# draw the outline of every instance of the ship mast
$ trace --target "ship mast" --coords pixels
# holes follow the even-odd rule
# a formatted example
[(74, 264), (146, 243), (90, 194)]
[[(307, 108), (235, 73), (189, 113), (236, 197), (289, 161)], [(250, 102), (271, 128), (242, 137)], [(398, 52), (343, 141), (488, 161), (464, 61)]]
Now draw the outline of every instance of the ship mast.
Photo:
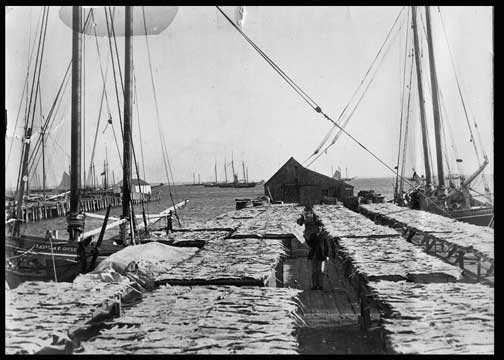
[[(132, 137), (131, 133), (132, 97), (131, 86), (132, 88), (132, 69), (133, 57), (131, 36), (132, 34), (133, 6), (125, 6), (125, 63), (124, 71), (125, 75), (124, 82), (124, 115), (123, 148), (123, 183), (122, 206), (122, 218), (130, 219), (130, 198), (131, 170), (131, 141)], [(125, 244), (127, 228), (129, 220), (122, 224), (120, 229), (121, 239)]]
[(72, 36), (72, 84), (71, 107), (71, 158), (70, 181), (70, 210), (67, 219), (68, 229), (70, 241), (78, 241), (80, 235), (84, 230), (84, 216), (79, 213), (81, 178), (81, 82), (81, 77), (82, 39), (82, 35), (80, 31), (82, 23), (81, 6), (72, 6), (72, 25), (73, 29)]
[(428, 153), (428, 144), (426, 124), (425, 109), (425, 102), (424, 98), (422, 80), (420, 58), (419, 46), (418, 31), (416, 11), (416, 7), (412, 5), (412, 22), (414, 38), (415, 61), (416, 67), (417, 78), (417, 82), (419, 97), (420, 116), (421, 120), (422, 135), (422, 139), (424, 159), (425, 170), (426, 190), (430, 191), (432, 183), (431, 177), (430, 164)]
[(214, 168), (215, 176), (215, 183), (217, 184), (218, 181), (217, 176), (217, 168), (216, 159), (215, 162)]
[(425, 8), (426, 18), (426, 27), (428, 48), (430, 69), (430, 73), (432, 93), (432, 97), (434, 121), (435, 139), (437, 160), (438, 186), (439, 192), (444, 192), (445, 188), (444, 178), (443, 159), (441, 140), (441, 125), (439, 105), (439, 98), (436, 68), (432, 39), (431, 19), (430, 14), (430, 9), (427, 5)]
[(247, 181), (246, 177), (245, 168), (244, 162), (242, 159), (242, 165), (244, 180), (245, 184)]
[[(28, 179), (27, 173), (28, 167), (28, 158), (30, 146), (31, 133), (32, 131), (31, 127), (27, 127), (25, 132), (24, 153), (24, 157), (22, 163), (22, 171), (20, 175), (19, 180), (17, 198), (16, 215), (17, 219), (22, 220), (22, 207), (24, 191), (25, 183)], [(19, 221), (16, 221), (14, 228), (14, 234), (19, 235), (20, 225)]]
[(228, 182), (227, 177), (227, 166), (226, 157), (224, 163), (225, 180), (226, 184)]
[(232, 155), (232, 159), (231, 163), (232, 167), (233, 178), (233, 182), (236, 182), (236, 178), (235, 174), (234, 163), (233, 152)]
[(45, 159), (45, 133), (43, 129), (42, 128), (41, 135), (42, 157), (42, 166), (43, 174), (42, 178), (43, 186), (43, 192), (44, 200), (46, 197), (46, 178)]

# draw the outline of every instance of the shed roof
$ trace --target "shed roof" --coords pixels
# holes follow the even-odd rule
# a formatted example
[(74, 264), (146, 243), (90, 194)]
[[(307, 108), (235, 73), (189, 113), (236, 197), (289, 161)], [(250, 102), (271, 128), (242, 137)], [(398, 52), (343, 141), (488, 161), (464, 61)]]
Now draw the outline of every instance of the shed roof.
[(353, 185), (347, 184), (340, 180), (335, 179), (331, 177), (314, 171), (306, 168), (304, 167), (297, 161), (292, 157), (290, 157), (288, 161), (281, 167), (275, 173), (266, 183), (267, 184), (268, 183), (280, 173), (285, 167), (292, 166), (297, 166), (309, 174), (323, 178), (328, 181), (332, 182), (343, 183), (347, 186), (351, 186), (353, 189)]

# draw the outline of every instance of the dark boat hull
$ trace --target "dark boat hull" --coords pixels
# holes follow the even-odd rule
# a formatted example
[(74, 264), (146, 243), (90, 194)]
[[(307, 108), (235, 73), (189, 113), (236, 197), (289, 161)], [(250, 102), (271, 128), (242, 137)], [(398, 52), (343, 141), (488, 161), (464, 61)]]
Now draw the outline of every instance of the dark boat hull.
[(451, 216), (457, 220), (480, 226), (489, 226), (493, 219), (494, 215), (493, 207), (488, 209), (479, 209), (475, 210), (471, 209), (458, 211), (449, 213)]
[[(6, 260), (6, 279), (10, 288), (16, 288), (21, 282), (33, 280), (38, 281), (72, 281), (79, 273), (83, 272), (82, 263), (77, 260), (77, 254), (78, 244), (66, 241), (58, 240), (53, 240), (51, 250), (51, 243), (47, 239), (39, 237), (22, 235), (18, 237), (7, 236), (5, 244)], [(100, 251), (100, 255), (97, 259), (95, 265), (111, 254), (122, 249), (122, 245), (102, 244)], [(85, 251), (86, 263), (89, 267), (93, 257), (90, 246)]]
[(223, 188), (251, 188), (256, 186), (258, 184), (256, 183), (229, 183), (225, 184), (218, 184), (218, 187)]
[(494, 216), (494, 211), (493, 207), (478, 207), (474, 208), (455, 210), (451, 210), (446, 213), (441, 211), (436, 208), (431, 208), (426, 210), (433, 213), (444, 216), (475, 225), (484, 226), (489, 226)]

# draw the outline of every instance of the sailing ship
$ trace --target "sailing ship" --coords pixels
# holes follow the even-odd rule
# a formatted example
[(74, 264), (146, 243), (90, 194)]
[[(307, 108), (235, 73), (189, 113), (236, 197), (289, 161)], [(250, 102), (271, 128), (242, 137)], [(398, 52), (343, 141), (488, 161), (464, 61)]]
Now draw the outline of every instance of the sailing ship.
[[(214, 170), (215, 180), (214, 182), (205, 183), (204, 186), (207, 187), (232, 188), (250, 188), (254, 187), (259, 183), (255, 182), (248, 181), (248, 169), (246, 169), (244, 161), (242, 161), (243, 176), (243, 180), (239, 180), (238, 175), (235, 171), (234, 161), (233, 156), (231, 161), (228, 165), (225, 159), (224, 164), (225, 182), (219, 182), (217, 175), (217, 162), (215, 162)], [(228, 182), (227, 175), (227, 166), (230, 165), (232, 170), (232, 174), (233, 180), (232, 182)]]
[(246, 170), (244, 161), (242, 161), (243, 176), (243, 180), (241, 182), (238, 178), (238, 176), (235, 172), (233, 158), (231, 162), (232, 168), (233, 182), (228, 183), (227, 180), (227, 175), (226, 178), (226, 182), (224, 183), (220, 183), (219, 182), (218, 187), (223, 188), (251, 188), (256, 186), (258, 182), (249, 182), (248, 179), (248, 169)]
[(344, 182), (353, 180), (357, 177), (348, 177), (348, 169), (347, 167), (345, 168), (346, 174), (344, 178), (341, 177), (341, 169), (338, 165), (338, 169), (337, 170), (333, 172), (333, 176), (332, 177), (337, 180), (344, 181)]
[[(431, 89), (432, 103), (437, 171), (437, 184), (433, 183), (434, 178), (431, 167), (429, 155), (429, 143), (426, 120), (425, 98), (422, 75), (422, 64), (423, 58), (420, 53), (419, 28), (418, 18), (423, 19), (416, 6), (411, 6), (411, 27), (413, 31), (413, 55), (415, 63), (420, 112), (425, 176), (420, 179), (415, 171), (413, 178), (415, 182), (412, 190), (404, 191), (404, 180), (399, 174), (399, 163), (397, 168), (395, 194), (395, 201), (399, 204), (435, 213), (459, 220), (474, 224), (487, 226), (492, 222), (494, 213), (493, 204), (489, 201), (480, 201), (471, 194), (471, 184), (483, 171), (488, 164), (488, 159), (483, 149), (483, 161), (477, 169), (466, 178), (459, 176), (460, 182), (457, 187), (452, 180), (456, 178), (450, 173), (446, 178), (444, 164), (447, 155), (443, 153), (443, 146), (446, 142), (442, 121), (441, 94), (438, 84), (436, 69), (436, 58), (434, 52), (431, 13), (430, 7), (426, 6), (424, 12), (427, 49)], [(479, 159), (477, 147), (469, 119), (467, 119), (472, 142), (478, 159)], [(459, 94), (464, 110), (466, 106), (459, 86)], [(445, 184), (445, 179), (449, 180), (448, 189)], [(489, 189), (485, 186), (488, 198)], [(458, 164), (463, 159), (457, 159)], [(413, 67), (413, 59), (410, 66)], [(405, 146), (406, 142), (399, 147)]]
[[(488, 184), (486, 182), (483, 172), (489, 161), (481, 143), (482, 162), (475, 139), (452, 58), (451, 62), (457, 82), (458, 92), (470, 134), (470, 141), (474, 148), (479, 166), (473, 173), (466, 178), (461, 177), (458, 187), (450, 178), (449, 189), (445, 185), (444, 160), (449, 173), (451, 172), (447, 151), (443, 151), (443, 147), (447, 147), (444, 126), (441, 116), (446, 109), (442, 106), (441, 92), (437, 83), (436, 64), (432, 36), (430, 7), (425, 7), (425, 17), (420, 13), (417, 17), (417, 6), (407, 8), (411, 10), (411, 18), (407, 15), (408, 25), (403, 27), (399, 21), (404, 13), (405, 6), (402, 8), (372, 63), (358, 87), (336, 121), (323, 111), (321, 107), (283, 72), (261, 51), (261, 56), (274, 68), (291, 87), (312, 109), (332, 123), (332, 127), (315, 151), (305, 160), (306, 166), (310, 166), (333, 146), (341, 135), (345, 134), (394, 174), (396, 179), (394, 187), (394, 200), (397, 204), (440, 214), (447, 217), (479, 225), (490, 225), (493, 221), (493, 202)], [(376, 69), (383, 59), (382, 50), (390, 44), (389, 40), (394, 29), (406, 29), (404, 63), (399, 66), (402, 71), (402, 87), (399, 148), (396, 167), (391, 166), (345, 130), (345, 128), (376, 75)], [(422, 146), (425, 169), (425, 175), (415, 179), (415, 183), (409, 183), (413, 178), (407, 179), (404, 174), (408, 140), (408, 128), (413, 72), (416, 67), (416, 80), (418, 91), (420, 120), (422, 132)], [(432, 97), (432, 105), (437, 173), (437, 184), (431, 168), (429, 142), (423, 85), (426, 80), (422, 78), (423, 53), (427, 53), (428, 70)], [(485, 194), (476, 194), (487, 200), (478, 200), (471, 192), (475, 192), (471, 185), (478, 176), (485, 184)], [(420, 39), (425, 32), (427, 50), (420, 49)], [(329, 143), (329, 139), (334, 128), (339, 130)], [(412, 41), (409, 29), (413, 28), (413, 40)], [(476, 122), (474, 120), (474, 130), (478, 135)], [(404, 189), (407, 182), (411, 189)], [(419, 16), (422, 26), (417, 25)], [(461, 163), (462, 159), (457, 158), (456, 163)], [(406, 75), (409, 69), (409, 83)], [(445, 30), (445, 37), (448, 41)], [(410, 67), (405, 66), (409, 63)]]
[[(174, 211), (178, 219), (176, 210), (185, 205), (187, 201), (175, 204), (172, 197), (172, 206), (159, 214), (147, 215), (143, 209), (142, 215), (135, 215), (131, 202), (132, 152), (134, 157), (138, 177), (138, 167), (132, 142), (131, 127), (133, 110), (133, 77), (131, 37), (136, 34), (145, 35), (146, 39), (148, 34), (158, 32), (169, 25), (177, 13), (177, 7), (162, 7), (165, 14), (162, 25), (148, 24), (155, 32), (148, 30), (144, 12), (142, 30), (133, 29), (133, 7), (129, 6), (124, 7), (123, 17), (125, 45), (124, 62), (123, 160), (122, 214), (120, 219), (115, 218), (113, 223), (109, 224), (110, 205), (105, 215), (85, 214), (79, 207), (79, 200), (83, 192), (81, 184), (81, 100), (82, 40), (83, 34), (96, 35), (100, 28), (94, 19), (95, 24), (89, 29), (86, 25), (91, 16), (97, 15), (93, 9), (85, 9), (79, 6), (61, 7), (60, 14), (71, 15), (69, 25), (72, 30), (72, 46), (71, 137), (70, 200), (70, 210), (67, 216), (67, 224), (68, 238), (60, 238), (57, 231), (48, 230), (45, 236), (32, 236), (21, 233), (21, 211), (28, 175), (28, 164), (32, 126), (25, 126), (24, 143), (16, 197), (16, 216), (6, 221), (9, 227), (5, 242), (6, 256), (6, 281), (12, 289), (25, 280), (58, 281), (70, 281), (80, 273), (91, 271), (96, 264), (109, 255), (124, 248), (142, 241), (148, 241), (148, 226)], [(102, 227), (85, 231), (85, 217), (94, 217), (103, 221)], [(106, 231), (115, 227), (120, 227), (120, 235), (104, 239)], [(49, 8), (44, 6), (40, 34), (47, 23)], [(112, 25), (113, 15), (109, 6), (109, 12), (104, 8), (108, 27), (109, 14)], [(27, 119), (34, 116), (35, 107), (28, 112)], [(136, 224), (136, 218), (143, 219), (143, 224)], [(108, 31), (109, 41), (112, 35)], [(33, 79), (38, 74), (36, 70)], [(98, 22), (103, 28), (103, 23)]]

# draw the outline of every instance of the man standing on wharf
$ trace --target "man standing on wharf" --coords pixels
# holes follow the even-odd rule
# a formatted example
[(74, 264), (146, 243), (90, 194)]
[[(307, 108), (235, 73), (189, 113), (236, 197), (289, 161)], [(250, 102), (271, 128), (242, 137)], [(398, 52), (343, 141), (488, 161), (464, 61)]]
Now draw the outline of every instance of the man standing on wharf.
[(322, 229), (322, 225), (320, 222), (316, 224), (318, 227), (316, 232), (311, 234), (307, 242), (311, 249), (308, 255), (308, 259), (311, 259), (312, 267), (312, 290), (323, 290), (322, 283), (322, 278), (324, 263), (324, 261), (328, 261), (329, 253), (329, 246), (327, 238), (323, 233)]
[(311, 260), (312, 276), (312, 290), (323, 290), (322, 283), (322, 278), (324, 262), (328, 260), (330, 248), (327, 238), (323, 232), (322, 224), (316, 215), (313, 214), (312, 208), (307, 206), (302, 217), (297, 220), (298, 225), (305, 225), (305, 230), (304, 235), (310, 250), (308, 254), (308, 259)]

